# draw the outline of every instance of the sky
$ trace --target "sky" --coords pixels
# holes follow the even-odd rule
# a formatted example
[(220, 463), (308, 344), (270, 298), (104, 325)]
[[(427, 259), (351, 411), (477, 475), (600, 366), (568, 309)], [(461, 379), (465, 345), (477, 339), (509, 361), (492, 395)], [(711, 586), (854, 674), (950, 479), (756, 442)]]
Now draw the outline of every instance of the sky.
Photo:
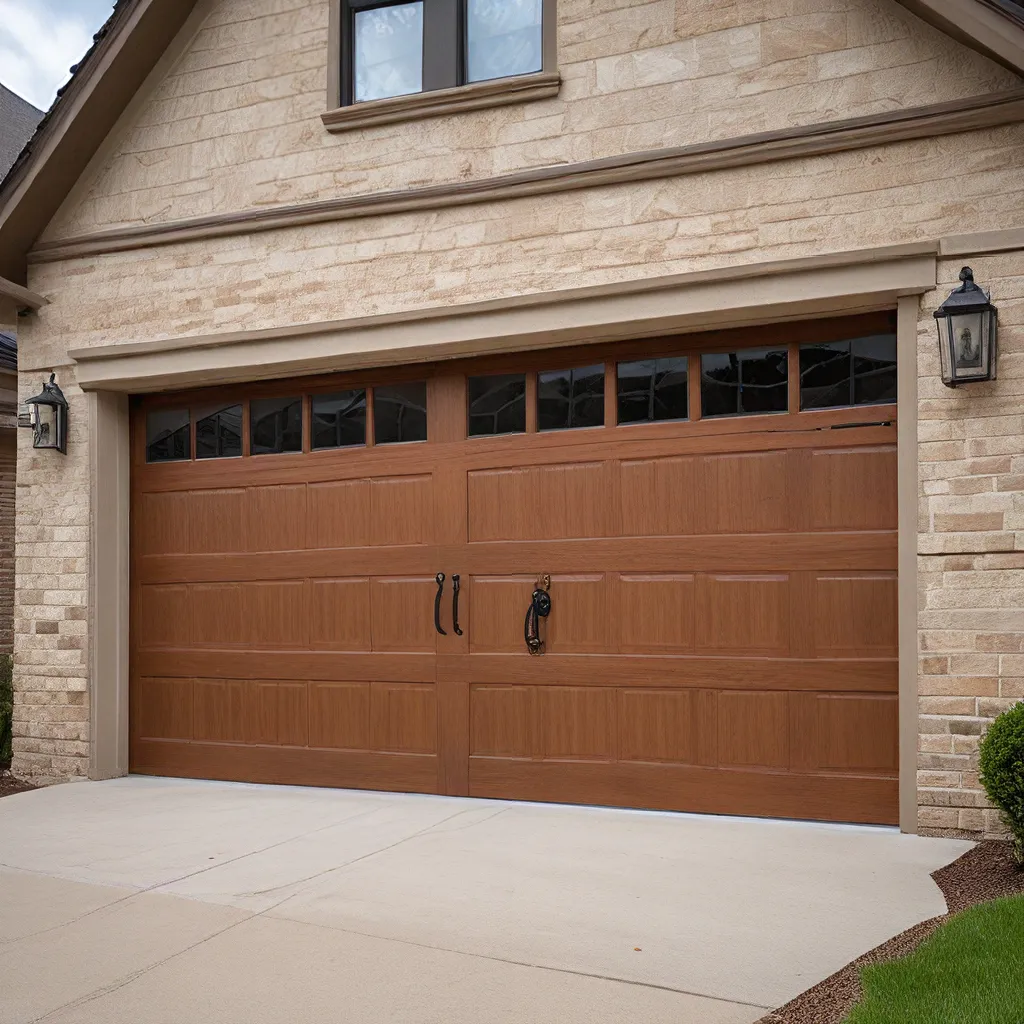
[(68, 80), (70, 67), (81, 59), (92, 44), (92, 37), (111, 13), (114, 0), (0, 0), (0, 82), (44, 112), (53, 102), (57, 89)]

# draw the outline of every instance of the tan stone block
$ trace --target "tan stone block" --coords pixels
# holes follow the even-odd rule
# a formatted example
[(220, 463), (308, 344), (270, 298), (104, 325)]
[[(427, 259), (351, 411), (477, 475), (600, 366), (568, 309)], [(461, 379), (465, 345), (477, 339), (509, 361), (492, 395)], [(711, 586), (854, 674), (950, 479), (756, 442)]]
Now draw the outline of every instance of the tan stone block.
[(919, 823), (924, 826), (944, 828), (958, 828), (958, 811), (953, 808), (947, 808), (926, 806), (919, 808), (918, 817)]
[(943, 532), (953, 532), (966, 531), (981, 532), (1000, 531), (1003, 527), (1003, 513), (946, 513), (934, 515), (934, 529)]
[(921, 696), (919, 700), (919, 710), (923, 715), (975, 715), (977, 711), (977, 700), (972, 696)]
[(953, 753), (952, 737), (947, 733), (943, 734), (919, 734), (918, 739), (918, 747), (920, 752), (925, 753)]
[(1005, 697), (1024, 698), (1024, 678), (1010, 678), (1006, 677), (999, 680), (999, 688), (998, 695)]
[(917, 785), (922, 788), (959, 788), (961, 784), (961, 773), (948, 771), (917, 771)]
[(984, 697), (979, 699), (978, 704), (978, 714), (984, 717), (993, 719), (1007, 710), (1019, 703), (1019, 699), (1009, 695), (995, 697)]
[(999, 694), (1000, 681), (998, 677), (948, 676), (925, 676), (919, 680), (919, 693), (923, 696), (960, 696), (964, 697), (995, 696)]
[(949, 668), (949, 658), (944, 656), (928, 656), (919, 659), (919, 669), (921, 673), (928, 674), (944, 674), (948, 672)]

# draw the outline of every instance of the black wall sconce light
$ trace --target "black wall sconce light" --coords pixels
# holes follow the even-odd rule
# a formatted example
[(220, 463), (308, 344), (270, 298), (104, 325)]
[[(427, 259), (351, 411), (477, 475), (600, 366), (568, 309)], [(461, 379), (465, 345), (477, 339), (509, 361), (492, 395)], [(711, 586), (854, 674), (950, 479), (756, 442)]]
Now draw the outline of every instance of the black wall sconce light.
[(939, 332), (941, 376), (944, 385), (954, 388), (966, 383), (994, 380), (996, 376), (997, 308), (991, 303), (989, 294), (976, 284), (970, 267), (964, 267), (960, 273), (961, 286), (952, 292), (934, 314)]
[(56, 450), (65, 455), (67, 450), (68, 403), (60, 388), (55, 381), (55, 374), (51, 374), (49, 382), (44, 383), (42, 393), (27, 400), (25, 404), (28, 408), (28, 425), (33, 429), (33, 445), (34, 449)]

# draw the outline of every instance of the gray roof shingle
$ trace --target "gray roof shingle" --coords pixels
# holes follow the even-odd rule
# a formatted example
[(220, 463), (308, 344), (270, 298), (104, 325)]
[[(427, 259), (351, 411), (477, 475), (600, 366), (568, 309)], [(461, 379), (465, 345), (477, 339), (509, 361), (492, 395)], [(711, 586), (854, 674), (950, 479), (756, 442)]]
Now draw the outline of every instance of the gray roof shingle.
[(6, 174), (33, 135), (44, 114), (12, 91), (0, 84), (0, 180)]

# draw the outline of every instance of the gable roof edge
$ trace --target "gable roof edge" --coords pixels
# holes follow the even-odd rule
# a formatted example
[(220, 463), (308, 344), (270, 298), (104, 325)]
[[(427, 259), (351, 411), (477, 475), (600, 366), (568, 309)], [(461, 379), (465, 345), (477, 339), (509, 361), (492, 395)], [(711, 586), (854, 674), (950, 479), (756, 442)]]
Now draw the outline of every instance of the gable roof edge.
[(120, 0), (89, 53), (84, 57), (0, 188), (0, 275), (20, 284), (26, 281), (26, 256), (38, 234), (59, 208), (110, 131), (185, 22), (197, 0)]
[(947, 35), (1020, 75), (1024, 75), (1024, 8), (1009, 0), (918, 0), (897, 0), (902, 6)]

